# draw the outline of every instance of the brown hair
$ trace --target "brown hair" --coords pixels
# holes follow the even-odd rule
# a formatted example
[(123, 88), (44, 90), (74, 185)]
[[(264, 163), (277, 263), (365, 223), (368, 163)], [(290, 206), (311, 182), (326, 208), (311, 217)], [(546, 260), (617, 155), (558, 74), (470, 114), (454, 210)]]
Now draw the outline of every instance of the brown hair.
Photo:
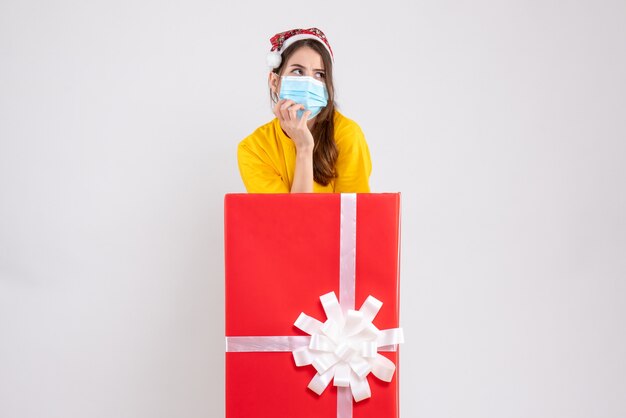
[(284, 66), (295, 51), (302, 47), (308, 47), (316, 51), (321, 55), (324, 66), (325, 78), (324, 78), (328, 94), (327, 106), (316, 116), (316, 120), (311, 133), (314, 139), (313, 162), (313, 170), (314, 180), (318, 183), (325, 186), (329, 184), (332, 179), (337, 177), (335, 166), (339, 153), (334, 138), (334, 113), (335, 109), (334, 96), (334, 89), (332, 75), (332, 61), (330, 55), (324, 46), (318, 41), (311, 39), (305, 39), (295, 42), (282, 52), (282, 60), (280, 66), (272, 71), (280, 76)]

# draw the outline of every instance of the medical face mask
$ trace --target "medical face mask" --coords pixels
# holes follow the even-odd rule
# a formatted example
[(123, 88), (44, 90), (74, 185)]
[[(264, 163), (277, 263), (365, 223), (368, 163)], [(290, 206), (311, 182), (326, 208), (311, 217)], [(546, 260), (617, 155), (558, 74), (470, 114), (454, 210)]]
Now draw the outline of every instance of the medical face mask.
[[(303, 105), (305, 109), (311, 111), (308, 120), (314, 117), (327, 105), (328, 95), (325, 84), (321, 81), (309, 76), (283, 76), (281, 79), (281, 86), (279, 96), (280, 99), (292, 100), (297, 103)], [(305, 110), (297, 110), (297, 117), (300, 119)]]

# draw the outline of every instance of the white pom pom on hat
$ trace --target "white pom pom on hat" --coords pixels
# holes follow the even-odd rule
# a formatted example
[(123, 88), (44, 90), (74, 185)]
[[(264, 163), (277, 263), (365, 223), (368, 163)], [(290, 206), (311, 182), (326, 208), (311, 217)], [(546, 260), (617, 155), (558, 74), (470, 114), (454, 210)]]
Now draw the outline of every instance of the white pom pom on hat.
[(267, 64), (270, 68), (274, 69), (279, 67), (282, 61), (282, 54), (277, 51), (271, 51), (267, 54), (266, 59)]
[(270, 40), (272, 47), (266, 58), (266, 62), (270, 69), (274, 69), (279, 67), (282, 61), (282, 52), (295, 42), (304, 39), (314, 39), (321, 43), (327, 50), (334, 62), (334, 58), (332, 50), (324, 33), (320, 30), (316, 28), (309, 28), (307, 29), (294, 29), (279, 33), (273, 36)]

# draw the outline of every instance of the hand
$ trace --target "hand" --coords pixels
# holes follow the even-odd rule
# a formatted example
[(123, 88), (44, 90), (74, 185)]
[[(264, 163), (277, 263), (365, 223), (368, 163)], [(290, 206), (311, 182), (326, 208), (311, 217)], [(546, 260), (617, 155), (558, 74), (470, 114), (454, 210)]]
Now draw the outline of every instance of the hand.
[(278, 119), (283, 130), (294, 143), (296, 147), (297, 151), (305, 150), (312, 151), (314, 144), (314, 139), (307, 125), (308, 117), (312, 112), (308, 110), (304, 111), (300, 119), (297, 116), (297, 111), (306, 109), (302, 104), (298, 104), (291, 100), (283, 100), (277, 102), (273, 109), (273, 113)]

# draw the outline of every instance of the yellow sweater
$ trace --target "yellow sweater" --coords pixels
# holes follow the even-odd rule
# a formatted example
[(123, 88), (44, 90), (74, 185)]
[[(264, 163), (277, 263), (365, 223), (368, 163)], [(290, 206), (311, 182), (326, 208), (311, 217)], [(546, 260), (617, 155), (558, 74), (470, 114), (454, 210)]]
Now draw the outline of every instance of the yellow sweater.
[[(294, 143), (283, 131), (277, 118), (260, 127), (238, 144), (238, 163), (241, 176), (248, 193), (290, 193), (295, 169), (296, 151)], [(334, 118), (335, 140), (339, 153), (336, 165), (336, 170), (338, 177), (334, 179), (326, 186), (314, 182), (312, 190), (316, 193), (362, 193), (369, 192), (369, 178), (372, 167), (368, 146), (359, 125), (352, 120), (335, 111)]]

